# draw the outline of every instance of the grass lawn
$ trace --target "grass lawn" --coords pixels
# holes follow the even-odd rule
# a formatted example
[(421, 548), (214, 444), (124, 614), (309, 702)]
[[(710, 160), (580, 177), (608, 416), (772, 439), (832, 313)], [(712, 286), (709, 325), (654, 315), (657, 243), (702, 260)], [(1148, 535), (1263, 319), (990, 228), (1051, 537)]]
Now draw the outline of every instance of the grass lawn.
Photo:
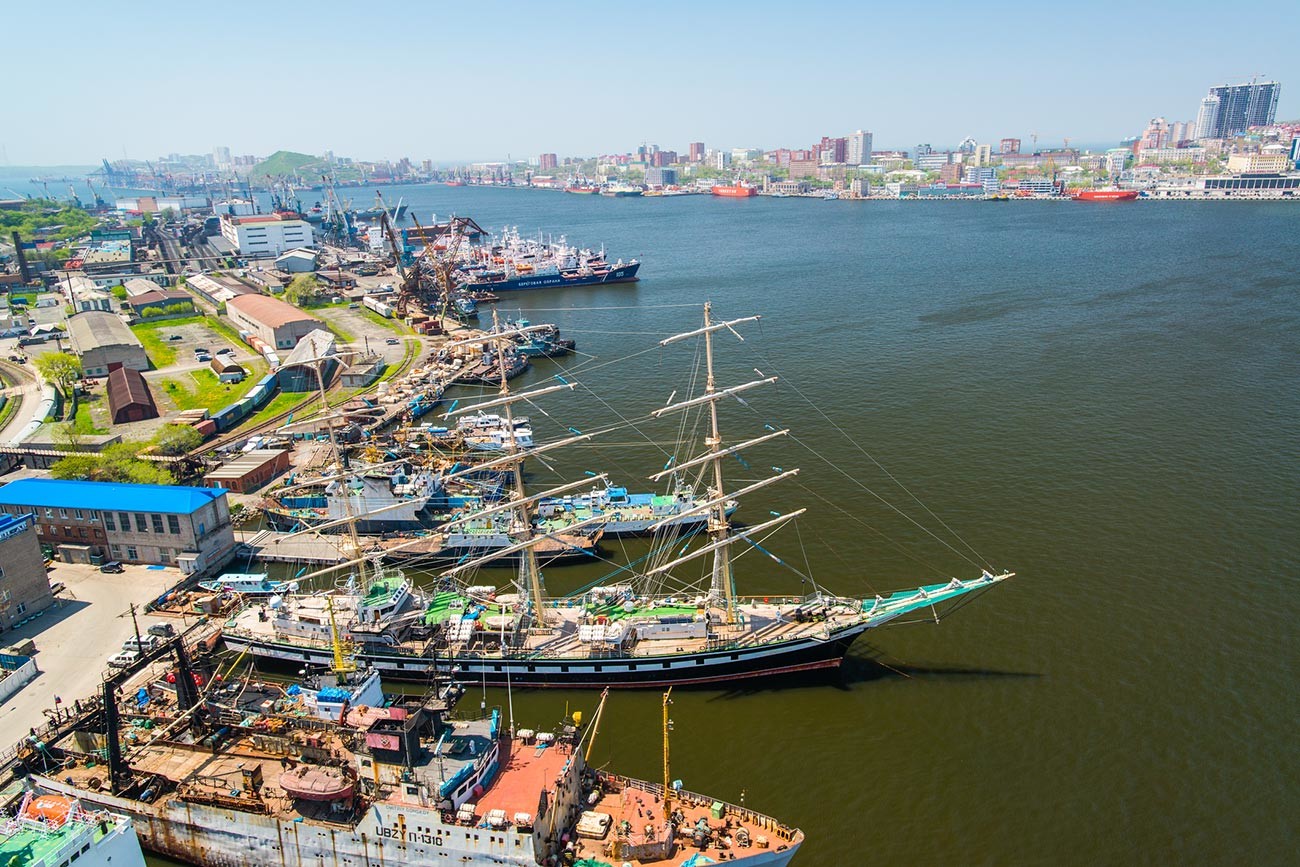
[(204, 408), (214, 412), (238, 400), (257, 382), (258, 376), (253, 372), (241, 382), (232, 384), (220, 383), (215, 373), (209, 368), (182, 373), (178, 377), (161, 380), (161, 387), (179, 410)]
[(315, 405), (315, 398), (311, 395), (303, 393), (292, 393), (280, 392), (274, 397), (258, 412), (238, 427), (243, 428), (255, 426), (306, 401), (310, 404), (295, 411), (305, 417)]
[(165, 338), (179, 326), (204, 322), (204, 316), (194, 316), (175, 319), (169, 319), (135, 325), (130, 328), (142, 344), (155, 369), (161, 369), (175, 363), (178, 349), (185, 341), (169, 341)]
[(131, 329), (140, 340), (155, 369), (162, 369), (174, 363), (179, 349), (187, 345), (187, 341), (170, 341), (165, 339), (181, 327), (198, 324), (218, 333), (234, 347), (238, 348), (244, 346), (236, 330), (217, 317), (208, 317), (200, 315), (161, 320), (133, 325)]
[(94, 410), (97, 408), (101, 409), (107, 421), (107, 400), (105, 392), (101, 391), (98, 393), (84, 394), (78, 397), (74, 416), (71, 422), (72, 429), (79, 434), (92, 435), (108, 433), (107, 429), (101, 429), (95, 425)]

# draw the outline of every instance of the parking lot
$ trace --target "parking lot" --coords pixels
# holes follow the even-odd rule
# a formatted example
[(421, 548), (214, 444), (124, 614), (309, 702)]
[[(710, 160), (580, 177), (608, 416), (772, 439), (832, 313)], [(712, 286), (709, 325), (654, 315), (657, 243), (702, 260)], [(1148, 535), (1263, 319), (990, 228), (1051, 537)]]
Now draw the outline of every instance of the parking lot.
[[(354, 309), (340, 306), (315, 309), (310, 312), (338, 328), (352, 338), (351, 344), (354, 348), (367, 349), (382, 356), (390, 367), (400, 363), (403, 358), (406, 340), (418, 340), (417, 336), (399, 333), (397, 323), (382, 325), (367, 316), (360, 308)], [(389, 343), (390, 339), (398, 342)]]
[[(0, 642), (9, 645), (30, 637), (37, 646), (36, 660), (40, 673), (0, 707), (0, 748), (7, 747), (30, 729), (47, 722), (46, 710), (54, 708), (57, 695), (68, 705), (99, 690), (107, 659), (122, 649), (122, 643), (135, 634), (127, 608), (133, 602), (139, 607), (157, 598), (181, 579), (179, 570), (171, 567), (158, 569), (135, 565), (125, 566), (122, 574), (107, 574), (90, 565), (56, 563), (49, 573), (50, 583), (63, 582), (65, 589), (57, 596), (55, 606), (25, 626), (0, 635)], [(178, 631), (189, 625), (175, 618), (140, 614), (138, 620), (142, 636), (153, 623), (172, 623)]]

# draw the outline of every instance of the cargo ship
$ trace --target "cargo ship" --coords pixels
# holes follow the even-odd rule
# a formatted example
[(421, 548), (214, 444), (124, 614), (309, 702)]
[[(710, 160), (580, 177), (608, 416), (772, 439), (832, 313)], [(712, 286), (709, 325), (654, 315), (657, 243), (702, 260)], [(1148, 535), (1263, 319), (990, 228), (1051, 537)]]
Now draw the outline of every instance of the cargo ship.
[[(73, 723), (69, 734), (19, 755), (33, 782), (47, 792), (129, 817), (145, 850), (183, 863), (207, 867), (238, 865), (410, 865), (649, 865), (680, 867), (722, 862), (750, 867), (786, 867), (805, 839), (801, 831), (752, 808), (683, 789), (669, 773), (669, 695), (663, 699), (664, 777), (656, 782), (624, 776), (589, 761), (605, 698), (588, 724), (580, 711), (534, 729), (518, 727), (497, 708), (463, 720), (450, 714), (463, 688), (443, 685), (424, 696), (384, 696), (376, 673), (357, 667), (335, 640), (334, 672), (310, 675), (286, 687), (245, 680), (203, 690), (160, 687), (146, 671), (128, 684), (106, 683), (103, 700)], [(28, 851), (16, 851), (10, 864), (56, 867), (72, 860), (31, 860)], [(110, 867), (144, 867), (138, 846), (133, 859), (124, 846)], [(83, 863), (105, 867), (107, 860), (83, 849)]]
[(485, 291), (494, 293), (535, 289), (629, 282), (636, 282), (640, 264), (637, 260), (608, 262), (604, 252), (568, 246), (564, 235), (554, 242), (522, 237), (514, 230), (507, 230), (487, 244), (466, 245), (466, 262), (461, 267), (464, 281), (460, 288), (471, 293)]
[(711, 187), (711, 191), (712, 195), (720, 197), (745, 198), (757, 196), (758, 192), (757, 188), (738, 182), (731, 185), (715, 185)]
[(1134, 190), (1113, 189), (1101, 189), (1081, 190), (1073, 194), (1074, 200), (1094, 202), (1131, 201), (1138, 198), (1139, 192)]

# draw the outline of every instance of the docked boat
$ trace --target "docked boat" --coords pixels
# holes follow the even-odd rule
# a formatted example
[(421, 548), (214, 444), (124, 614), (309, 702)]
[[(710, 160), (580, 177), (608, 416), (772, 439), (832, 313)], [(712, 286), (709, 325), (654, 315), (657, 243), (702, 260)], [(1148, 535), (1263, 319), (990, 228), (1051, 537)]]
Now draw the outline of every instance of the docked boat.
[(81, 867), (145, 867), (144, 855), (131, 817), (104, 809), (86, 809), (79, 798), (68, 794), (46, 792), (30, 786), (24, 791), (12, 817), (0, 823), (0, 864), (16, 867), (64, 867), (75, 862)]
[(1118, 188), (1109, 188), (1105, 189), (1094, 189), (1080, 190), (1071, 195), (1075, 201), (1096, 202), (1115, 202), (1136, 200), (1139, 196), (1139, 190), (1126, 190)]
[[(462, 688), (439, 681), (426, 696), (394, 696), (372, 706), (344, 706), (332, 719), (312, 712), (290, 689), (244, 680), (190, 695), (138, 703), (134, 689), (106, 685), (103, 700), (75, 721), (66, 734), (20, 756), (35, 785), (68, 803), (123, 814), (123, 820), (80, 823), (76, 847), (43, 848), (44, 828), (26, 827), (4, 863), (61, 867), (73, 862), (108, 867), (112, 840), (111, 867), (143, 867), (140, 844), (151, 853), (198, 867), (289, 864), (326, 866), (398, 864), (420, 867), (509, 865), (610, 864), (686, 867), (721, 861), (754, 867), (785, 867), (803, 844), (804, 833), (754, 809), (684, 789), (672, 780), (669, 757), (668, 695), (663, 700), (663, 781), (639, 780), (589, 762), (606, 696), (587, 725), (580, 711), (538, 729), (506, 725), (500, 707), (462, 718), (452, 715)], [(333, 669), (345, 687), (355, 675), (355, 664), (335, 639)], [(140, 834), (133, 853), (125, 836), (110, 837), (123, 823)]]
[(270, 596), (296, 590), (298, 586), (290, 581), (270, 581), (267, 573), (228, 573), (210, 581), (199, 582), (197, 586), (206, 591), (216, 593), (237, 593), (241, 595), (253, 597), (262, 596)]
[[(1010, 578), (1012, 573), (982, 570), (976, 577), (916, 585), (884, 595), (858, 597), (836, 594), (817, 581), (801, 596), (741, 596), (736, 589), (742, 582), (731, 549), (739, 544), (766, 552), (766, 536), (805, 513), (803, 508), (746, 526), (733, 526), (729, 517), (739, 498), (798, 474), (798, 469), (780, 469), (729, 494), (724, 486), (724, 459), (789, 434), (785, 429), (727, 446), (720, 431), (715, 403), (776, 381), (772, 376), (725, 388), (715, 386), (713, 334), (758, 320), (756, 316), (716, 323), (706, 303), (703, 327), (661, 341), (665, 347), (689, 338), (704, 341), (704, 392), (657, 408), (651, 419), (682, 413), (703, 416), (704, 451), (679, 461), (675, 455), (651, 480), (682, 479), (689, 470), (708, 488), (693, 506), (671, 509), (643, 528), (655, 534), (652, 554), (625, 568), (625, 579), (555, 599), (546, 592), (536, 547), (556, 543), (554, 532), (534, 532), (444, 570), (423, 609), (374, 620), (359, 612), (347, 622), (360, 660), (394, 679), (419, 679), (434, 659), (453, 666), (475, 682), (537, 686), (631, 686), (722, 682), (837, 667), (854, 641), (867, 630), (893, 623), (937, 620), (941, 612)], [(590, 434), (578, 435), (527, 449), (508, 438), (504, 453), (479, 467), (509, 467), (514, 478), (512, 498), (449, 523), (453, 528), (508, 516), (510, 527), (532, 527), (535, 512), (606, 478), (569, 483), (539, 494), (524, 494), (520, 465), (527, 457), (589, 440)], [(227, 645), (261, 659), (327, 665), (330, 651), (318, 643), (302, 641), (247, 608), (226, 622), (222, 636)], [(514, 394), (504, 387), (500, 396), (451, 413), (499, 412), (507, 431), (514, 429), (513, 404), (577, 386), (567, 381)], [(479, 570), (507, 554), (520, 560), (516, 584), (499, 589), (477, 578)], [(610, 525), (606, 502), (587, 501), (591, 515), (563, 524), (564, 532)], [(711, 560), (704, 587), (697, 570), (681, 568), (704, 556)], [(310, 581), (357, 564), (353, 560), (305, 576)], [(385, 547), (385, 557), (421, 544), (414, 540)], [(702, 518), (708, 541), (695, 539), (701, 524), (690, 525), (690, 518)], [(505, 342), (510, 333), (485, 334), (484, 341)], [(360, 637), (351, 625), (366, 625)]]
[(711, 194), (718, 197), (739, 198), (747, 198), (757, 196), (758, 189), (740, 182), (728, 185), (713, 185), (711, 188)]
[(636, 186), (624, 184), (612, 184), (604, 186), (600, 190), (600, 195), (608, 197), (638, 197), (642, 196), (644, 192), (643, 188)]

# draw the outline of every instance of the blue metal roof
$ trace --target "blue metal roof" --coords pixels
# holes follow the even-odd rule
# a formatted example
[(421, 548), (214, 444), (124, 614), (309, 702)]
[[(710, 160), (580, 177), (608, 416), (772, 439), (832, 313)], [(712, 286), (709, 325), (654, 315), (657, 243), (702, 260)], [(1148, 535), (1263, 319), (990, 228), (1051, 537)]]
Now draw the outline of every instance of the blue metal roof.
[(0, 487), (0, 505), (148, 512), (175, 514), (191, 514), (203, 506), (225, 496), (224, 489), (213, 488), (47, 479), (21, 479)]

